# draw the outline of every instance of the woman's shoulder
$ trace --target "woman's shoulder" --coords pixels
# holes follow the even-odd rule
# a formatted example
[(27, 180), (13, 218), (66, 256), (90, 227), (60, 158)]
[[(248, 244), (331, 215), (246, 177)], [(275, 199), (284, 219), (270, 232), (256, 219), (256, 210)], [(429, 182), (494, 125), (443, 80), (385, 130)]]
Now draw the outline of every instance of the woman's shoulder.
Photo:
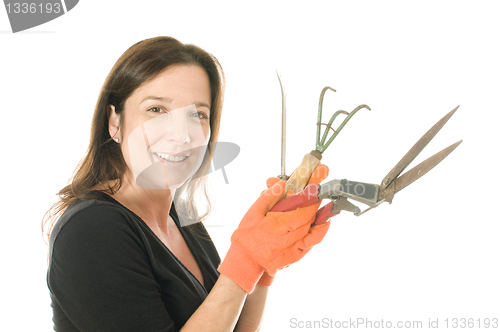
[(135, 216), (128, 210), (108, 195), (101, 192), (93, 192), (89, 198), (77, 200), (67, 208), (55, 223), (50, 235), (49, 246), (52, 246), (57, 238), (63, 233), (69, 235), (77, 233), (81, 236), (88, 234), (107, 232), (117, 230), (122, 226), (127, 227), (131, 222), (135, 222)]

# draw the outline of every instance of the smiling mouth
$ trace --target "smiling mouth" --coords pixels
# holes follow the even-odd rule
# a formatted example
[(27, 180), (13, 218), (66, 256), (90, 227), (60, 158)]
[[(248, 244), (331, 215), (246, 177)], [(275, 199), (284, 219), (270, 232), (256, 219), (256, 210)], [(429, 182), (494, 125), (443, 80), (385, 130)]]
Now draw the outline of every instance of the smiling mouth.
[(168, 161), (175, 162), (181, 162), (185, 160), (188, 156), (186, 155), (170, 155), (165, 153), (161, 153), (155, 152), (155, 154), (159, 157)]

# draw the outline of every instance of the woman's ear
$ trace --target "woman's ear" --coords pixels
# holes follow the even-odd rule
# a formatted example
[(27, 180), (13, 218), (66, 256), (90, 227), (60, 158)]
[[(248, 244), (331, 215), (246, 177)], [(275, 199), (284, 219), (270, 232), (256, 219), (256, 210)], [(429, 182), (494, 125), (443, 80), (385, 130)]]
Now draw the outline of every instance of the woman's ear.
[(113, 105), (109, 105), (108, 108), (109, 117), (108, 121), (109, 127), (109, 133), (112, 139), (116, 141), (118, 144), (120, 141), (120, 130), (119, 126), (120, 122), (120, 115), (117, 114), (115, 110), (115, 106)]

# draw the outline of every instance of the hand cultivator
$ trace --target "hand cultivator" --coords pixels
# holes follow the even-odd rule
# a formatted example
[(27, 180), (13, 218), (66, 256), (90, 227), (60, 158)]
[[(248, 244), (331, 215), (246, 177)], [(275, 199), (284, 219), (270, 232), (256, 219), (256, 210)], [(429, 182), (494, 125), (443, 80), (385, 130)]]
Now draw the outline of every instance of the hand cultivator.
[[(285, 159), (286, 127), (285, 123), (286, 117), (286, 97), (281, 78), (278, 73), (282, 91), (283, 114), (282, 119), (282, 165), (280, 179), (287, 180), (286, 189), (298, 193), (283, 200), (275, 205), (272, 211), (286, 211), (309, 205), (322, 199), (328, 198), (332, 201), (319, 210), (314, 224), (321, 224), (331, 217), (337, 214), (342, 210), (350, 211), (359, 216), (385, 202), (391, 203), (395, 194), (424, 175), (451, 153), (462, 141), (458, 141), (434, 155), (400, 176), (404, 170), (426, 146), (446, 123), (458, 108), (458, 106), (446, 115), (424, 134), (408, 152), (386, 176), (382, 181), (380, 185), (351, 181), (344, 179), (340, 180), (336, 179), (322, 184), (311, 184), (304, 189), (312, 173), (320, 163), (321, 156), (356, 112), (363, 108), (370, 109), (367, 105), (361, 105), (355, 108), (352, 112), (338, 111), (331, 117), (328, 123), (322, 123), (322, 113), (324, 94), (329, 90), (336, 91), (330, 87), (326, 87), (322, 90), (319, 101), (316, 140), (316, 148), (304, 156), (302, 163), (288, 179), (285, 173)], [(346, 115), (343, 121), (336, 130), (332, 128), (333, 121), (341, 114)], [(368, 208), (362, 211), (347, 199), (354, 200), (368, 205)], [(321, 126), (327, 127), (321, 137)], [(333, 131), (331, 137), (327, 140), (329, 130)]]

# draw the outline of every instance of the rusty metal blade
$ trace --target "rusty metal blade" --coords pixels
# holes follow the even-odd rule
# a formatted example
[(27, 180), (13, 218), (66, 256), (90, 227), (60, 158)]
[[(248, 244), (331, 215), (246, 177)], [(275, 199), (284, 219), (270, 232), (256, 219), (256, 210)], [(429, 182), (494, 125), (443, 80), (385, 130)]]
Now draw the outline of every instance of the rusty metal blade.
[(281, 89), (282, 103), (282, 120), (281, 135), (282, 133), (281, 142), (281, 173), (279, 177), (283, 180), (288, 179), (285, 168), (286, 164), (286, 91), (284, 86), (282, 80), (281, 76), (278, 71), (276, 71), (279, 81)]
[(442, 150), (434, 155), (413, 168), (402, 175), (396, 179), (394, 193), (396, 193), (400, 191), (421, 177), (442, 161), (445, 158), (463, 141), (461, 140), (457, 142)]
[(403, 171), (417, 156), (427, 145), (434, 137), (445, 124), (458, 108), (458, 106), (451, 111), (440, 120), (420, 138), (417, 142), (406, 154), (386, 176), (382, 181), (380, 189), (383, 191), (390, 185), (392, 181), (398, 177)]

